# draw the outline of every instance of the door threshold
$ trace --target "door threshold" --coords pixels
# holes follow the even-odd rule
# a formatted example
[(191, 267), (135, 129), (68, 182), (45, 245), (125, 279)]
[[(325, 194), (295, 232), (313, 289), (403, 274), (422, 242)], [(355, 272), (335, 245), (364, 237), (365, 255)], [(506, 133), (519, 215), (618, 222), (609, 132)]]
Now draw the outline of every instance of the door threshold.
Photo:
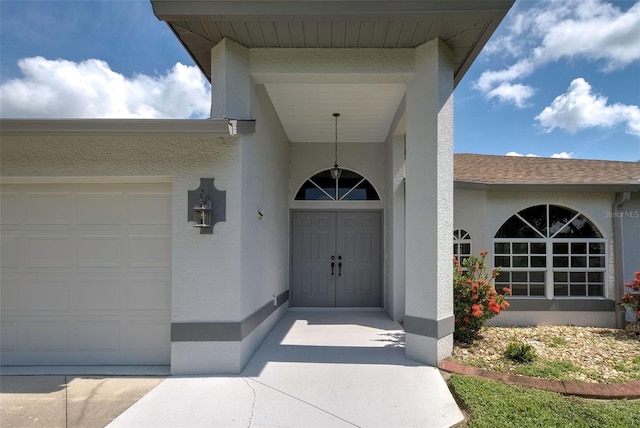
[(385, 310), (380, 307), (289, 307), (287, 310), (297, 312), (313, 312), (324, 311), (349, 312), (362, 311), (360, 312), (368, 311), (372, 311), (379, 312)]

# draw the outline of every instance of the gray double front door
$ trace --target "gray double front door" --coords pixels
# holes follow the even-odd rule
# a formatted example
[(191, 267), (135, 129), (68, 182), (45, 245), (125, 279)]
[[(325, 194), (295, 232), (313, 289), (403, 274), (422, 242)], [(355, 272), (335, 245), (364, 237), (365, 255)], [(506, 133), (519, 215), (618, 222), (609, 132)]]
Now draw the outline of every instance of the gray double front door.
[(353, 307), (357, 306), (374, 307), (381, 307), (381, 216), (379, 211), (298, 211), (292, 213), (292, 270), (291, 297), (293, 306), (335, 307)]

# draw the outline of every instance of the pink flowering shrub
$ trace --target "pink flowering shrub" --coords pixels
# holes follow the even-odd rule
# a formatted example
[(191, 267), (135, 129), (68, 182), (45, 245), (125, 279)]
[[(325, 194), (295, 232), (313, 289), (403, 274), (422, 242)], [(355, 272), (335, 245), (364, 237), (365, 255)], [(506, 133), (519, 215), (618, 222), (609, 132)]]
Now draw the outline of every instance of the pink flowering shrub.
[(631, 293), (625, 291), (625, 293), (621, 300), (621, 305), (625, 307), (634, 311), (638, 319), (640, 319), (640, 271), (634, 272), (634, 279), (628, 283), (625, 283), (625, 287), (633, 291)]

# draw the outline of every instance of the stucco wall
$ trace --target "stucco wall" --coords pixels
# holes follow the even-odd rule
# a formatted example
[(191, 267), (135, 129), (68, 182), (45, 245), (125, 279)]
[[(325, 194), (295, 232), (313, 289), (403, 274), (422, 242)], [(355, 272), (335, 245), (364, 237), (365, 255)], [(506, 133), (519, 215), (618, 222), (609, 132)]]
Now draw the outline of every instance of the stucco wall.
[(487, 205), (487, 196), (485, 191), (481, 190), (473, 190), (457, 187), (454, 189), (454, 230), (459, 229), (465, 230), (469, 233), (472, 240), (472, 244), (471, 249), (472, 253), (477, 255), (481, 251), (486, 250), (492, 252), (492, 247), (491, 243), (495, 232), (491, 228), (486, 227)]
[[(240, 203), (239, 146), (235, 138), (210, 136), (115, 135), (2, 136), (2, 176), (40, 177), (99, 176), (108, 182), (112, 177), (167, 176), (172, 180), (172, 322), (227, 320), (237, 320), (239, 313), (240, 252)], [(213, 235), (203, 235), (187, 221), (187, 191), (199, 187), (199, 177), (215, 177), (218, 189), (227, 191), (227, 206), (226, 221), (215, 226)]]
[(625, 203), (618, 213), (612, 213), (612, 215), (617, 215), (622, 216), (624, 239), (623, 244), (625, 257), (624, 262), (623, 277), (625, 283), (632, 280), (634, 272), (640, 271), (640, 193), (636, 192), (631, 194), (631, 199)]
[[(342, 143), (338, 140), (338, 162), (341, 167), (355, 171), (361, 174), (371, 182), (379, 193), (382, 200), (385, 200), (385, 146), (383, 142), (361, 143)], [(332, 167), (334, 162), (334, 142), (327, 143), (291, 143), (290, 151), (289, 201), (293, 200), (297, 191), (304, 181), (318, 172)]]
[[(241, 312), (245, 318), (264, 305), (271, 302), (273, 298), (288, 289), (289, 266), (288, 233), (288, 209), (287, 198), (288, 176), (289, 142), (263, 86), (256, 86), (253, 92), (252, 106), (253, 116), (256, 120), (256, 132), (243, 137), (241, 141), (241, 180), (242, 184), (241, 211), (242, 226), (241, 231)], [(246, 362), (263, 336), (257, 333), (252, 343), (245, 343), (242, 359)], [(263, 213), (261, 218), (257, 212)]]

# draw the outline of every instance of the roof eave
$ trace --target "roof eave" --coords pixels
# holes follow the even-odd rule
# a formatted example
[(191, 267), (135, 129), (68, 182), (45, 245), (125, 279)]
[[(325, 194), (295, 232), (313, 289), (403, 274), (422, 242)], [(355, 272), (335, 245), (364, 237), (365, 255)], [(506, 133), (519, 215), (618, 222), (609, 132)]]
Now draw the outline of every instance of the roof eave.
[(525, 192), (558, 192), (562, 191), (579, 192), (624, 192), (628, 191), (635, 192), (640, 192), (640, 182), (636, 183), (492, 183), (455, 180), (454, 184), (455, 188), (462, 189), (482, 190), (500, 192), (506, 192), (515, 190)]
[(255, 131), (255, 121), (216, 120), (210, 119), (1, 119), (0, 124), (0, 134), (4, 136), (27, 135), (112, 135), (116, 134), (149, 135), (157, 134), (202, 135), (227, 135), (236, 133), (241, 134), (251, 133)]
[(364, 15), (371, 17), (415, 18), (420, 15), (431, 14), (474, 13), (486, 13), (505, 14), (516, 0), (495, 0), (489, 1), (467, 0), (432, 0), (428, 1), (410, 0), (349, 0), (337, 1), (315, 0), (299, 1), (281, 0), (259, 1), (252, 0), (220, 1), (198, 0), (151, 0), (153, 11), (157, 18), (164, 21), (180, 21), (194, 18), (210, 20), (222, 19), (227, 20), (261, 20), (268, 19), (297, 20), (313, 17), (313, 19), (331, 19), (351, 17), (358, 20)]

